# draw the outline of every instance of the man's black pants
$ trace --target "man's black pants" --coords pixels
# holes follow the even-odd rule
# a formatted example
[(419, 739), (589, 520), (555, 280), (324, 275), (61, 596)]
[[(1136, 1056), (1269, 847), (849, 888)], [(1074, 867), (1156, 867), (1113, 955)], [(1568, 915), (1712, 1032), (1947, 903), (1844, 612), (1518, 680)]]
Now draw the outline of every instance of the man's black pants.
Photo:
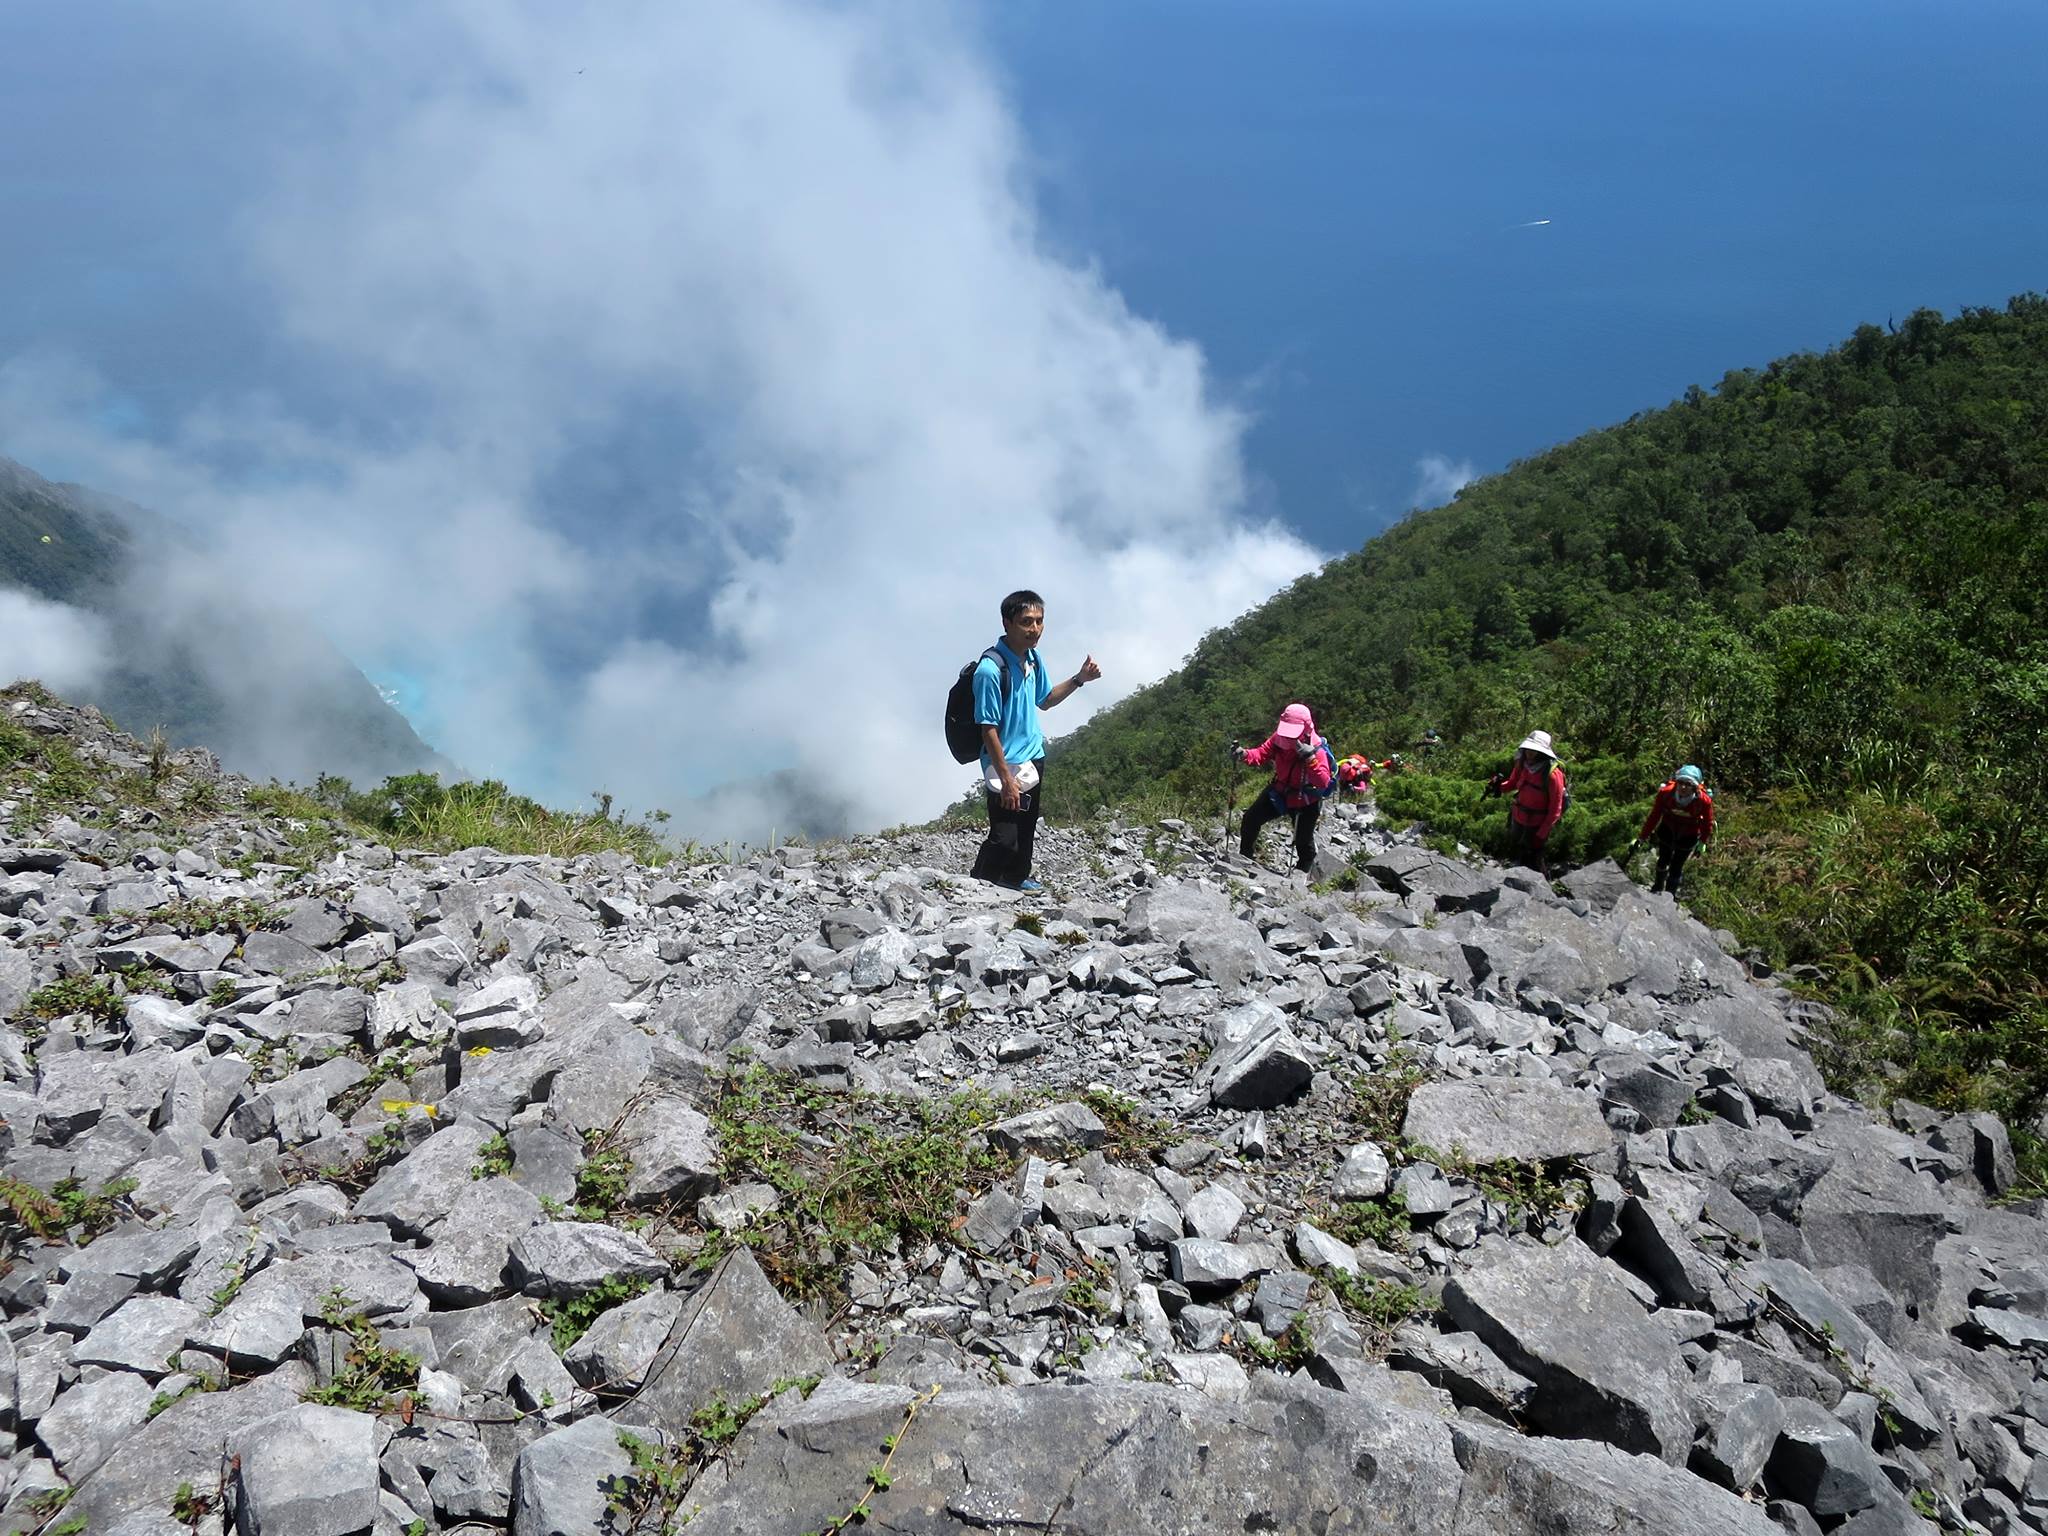
[(1243, 813), (1239, 852), (1245, 857), (1254, 859), (1258, 834), (1270, 821), (1289, 816), (1293, 821), (1293, 838), (1297, 869), (1309, 871), (1315, 859), (1314, 833), (1321, 807), (1319, 800), (1299, 809), (1287, 809), (1276, 794), (1269, 789), (1261, 794)]
[(1018, 809), (1005, 810), (999, 793), (985, 793), (990, 827), (972, 869), (972, 877), (1010, 886), (1019, 884), (1030, 875), (1046, 765), (1041, 759), (1036, 765), (1039, 776), (1037, 785), (1021, 794)]
[(1688, 832), (1677, 828), (1667, 821), (1658, 827), (1654, 834), (1657, 858), (1653, 892), (1667, 891), (1675, 897), (1679, 894), (1682, 872), (1686, 862), (1698, 845), (1698, 839)]

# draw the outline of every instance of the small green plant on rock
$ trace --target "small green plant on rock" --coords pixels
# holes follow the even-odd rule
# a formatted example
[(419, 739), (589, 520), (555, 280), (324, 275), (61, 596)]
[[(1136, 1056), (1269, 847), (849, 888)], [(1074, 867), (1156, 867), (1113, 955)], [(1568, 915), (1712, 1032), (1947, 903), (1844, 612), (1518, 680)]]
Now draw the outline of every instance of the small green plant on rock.
[(1330, 1220), (1330, 1231), (1342, 1241), (1355, 1245), (1366, 1244), (1391, 1253), (1404, 1252), (1413, 1229), (1407, 1210), (1405, 1196), (1398, 1190), (1391, 1190), (1375, 1199), (1345, 1202), (1336, 1208)]
[(25, 1001), (24, 1010), (30, 1017), (46, 1021), (77, 1014), (85, 1014), (109, 1023), (117, 1022), (125, 1016), (126, 1000), (105, 977), (65, 977), (38, 989)]
[(180, 1483), (169, 1506), (172, 1520), (196, 1530), (202, 1521), (214, 1510), (214, 1495), (198, 1493), (189, 1481)]
[(479, 1161), (471, 1167), (471, 1178), (478, 1180), (493, 1177), (508, 1177), (513, 1171), (512, 1151), (505, 1135), (501, 1133), (491, 1138), (479, 1147)]
[(348, 1342), (341, 1364), (327, 1384), (306, 1393), (306, 1401), (375, 1414), (395, 1406), (396, 1395), (417, 1389), (420, 1365), (414, 1355), (385, 1347), (375, 1328), (345, 1293), (335, 1288), (323, 1298), (321, 1317), (328, 1326), (345, 1334)]
[(648, 1290), (652, 1282), (648, 1279), (613, 1274), (589, 1291), (574, 1297), (544, 1299), (539, 1305), (542, 1315), (551, 1325), (556, 1353), (564, 1353), (585, 1334), (598, 1317)]
[(1335, 1299), (1366, 1334), (1369, 1352), (1376, 1356), (1384, 1352), (1396, 1329), (1411, 1318), (1428, 1313), (1432, 1308), (1421, 1290), (1414, 1286), (1352, 1275), (1340, 1270), (1330, 1270), (1323, 1278)]
[(59, 1231), (78, 1230), (78, 1242), (83, 1246), (113, 1227), (121, 1218), (120, 1201), (138, 1187), (136, 1179), (123, 1177), (107, 1182), (95, 1193), (88, 1193), (77, 1176), (68, 1176), (53, 1187), (51, 1195), (59, 1213)]

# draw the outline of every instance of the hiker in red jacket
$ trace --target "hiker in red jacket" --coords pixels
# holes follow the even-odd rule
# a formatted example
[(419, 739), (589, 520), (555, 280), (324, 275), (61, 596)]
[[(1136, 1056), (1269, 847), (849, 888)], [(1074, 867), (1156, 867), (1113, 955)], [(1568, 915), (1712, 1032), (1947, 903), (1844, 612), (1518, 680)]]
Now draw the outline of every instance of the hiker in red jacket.
[(1267, 823), (1284, 815), (1293, 818), (1296, 867), (1306, 873), (1315, 861), (1314, 831), (1322, 803), (1336, 783), (1334, 754), (1315, 730), (1311, 713), (1305, 705), (1293, 702), (1283, 711), (1272, 735), (1257, 748), (1237, 749), (1238, 760), (1252, 767), (1273, 766), (1272, 781), (1243, 813), (1239, 847), (1243, 858), (1254, 859), (1257, 835)]
[(1547, 875), (1546, 850), (1549, 839), (1565, 809), (1567, 791), (1565, 775), (1557, 763), (1550, 733), (1535, 729), (1519, 744), (1512, 769), (1489, 780), (1487, 793), (1510, 795), (1509, 816), (1510, 850), (1516, 862)]
[(1688, 763), (1658, 789), (1652, 808), (1630, 852), (1654, 835), (1656, 841), (1657, 861), (1653, 892), (1668, 892), (1677, 898), (1684, 864), (1694, 851), (1712, 837), (1715, 817), (1712, 797), (1703, 786), (1701, 769)]

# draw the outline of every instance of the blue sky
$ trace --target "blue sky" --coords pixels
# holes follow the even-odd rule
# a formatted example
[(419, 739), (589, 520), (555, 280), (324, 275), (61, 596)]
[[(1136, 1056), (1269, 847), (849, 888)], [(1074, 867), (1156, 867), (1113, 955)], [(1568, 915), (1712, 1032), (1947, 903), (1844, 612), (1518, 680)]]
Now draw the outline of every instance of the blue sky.
[(1219, 372), (1246, 389), (1259, 417), (1248, 451), (1284, 516), (1325, 547), (1353, 545), (1408, 505), (1423, 454), (1471, 462), (1482, 472), (1785, 352), (1835, 343), (1858, 324), (1928, 306), (1994, 305), (2048, 283), (2048, 116), (2040, 105), (2048, 7), (2030, 3), (1576, 4), (1152, 0), (1081, 6), (1026, 0), (1000, 8), (992, 32), (1047, 174), (1046, 210), (1060, 235), (1097, 256), (1135, 306), (1200, 339)]
[[(568, 802), (601, 779), (636, 804), (666, 804), (772, 765), (855, 786), (867, 821), (926, 814), (954, 790), (920, 723), (952, 653), (979, 649), (992, 595), (1020, 578), (1051, 592), (1054, 665), (1094, 650), (1109, 674), (1085, 709), (1165, 673), (1202, 633), (1456, 482), (1772, 357), (1926, 305), (1950, 309), (2048, 285), (2048, 165), (2036, 77), (2048, 50), (2048, 7), (2029, 3), (1717, 5), (1006, 0), (1002, 5), (544, 3), (17, 0), (0, 10), (0, 452), (162, 509), (329, 632), (461, 763)], [(817, 688), (821, 654), (865, 657), (874, 691)]]

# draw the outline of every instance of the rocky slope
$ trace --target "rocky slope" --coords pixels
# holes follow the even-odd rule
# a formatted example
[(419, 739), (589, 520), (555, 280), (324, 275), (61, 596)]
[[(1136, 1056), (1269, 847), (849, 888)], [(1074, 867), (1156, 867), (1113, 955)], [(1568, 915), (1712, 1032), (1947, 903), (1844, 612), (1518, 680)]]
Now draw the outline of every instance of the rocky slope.
[[(1888, 1123), (1829, 1095), (1800, 1048), (1807, 1007), (1754, 980), (1684, 913), (1597, 865), (1561, 886), (1437, 856), (1345, 808), (1327, 839), (1332, 876), (1355, 864), (1356, 887), (1322, 894), (1214, 851), (1214, 828), (1049, 830), (1046, 899), (1025, 904), (963, 880), (971, 836), (863, 840), (687, 869), (340, 844), (320, 856), (194, 753), (174, 762), (158, 807), (60, 814), (32, 782), (0, 798), (0, 1092), (8, 1216), (0, 1360), (6, 1529), (113, 1533), (659, 1530), (957, 1532), (1674, 1533), (2042, 1531), (2048, 1519), (2048, 1238), (2041, 1199), (2016, 1199), (2003, 1127), (1895, 1106)], [(17, 699), (11, 718), (118, 769), (142, 757), (91, 713)]]

